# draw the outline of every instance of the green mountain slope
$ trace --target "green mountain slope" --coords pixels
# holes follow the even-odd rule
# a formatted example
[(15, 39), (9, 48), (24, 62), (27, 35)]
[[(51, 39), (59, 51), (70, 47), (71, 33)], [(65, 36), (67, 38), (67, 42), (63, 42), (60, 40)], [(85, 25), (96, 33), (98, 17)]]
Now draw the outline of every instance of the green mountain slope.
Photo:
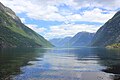
[(120, 11), (118, 11), (115, 15), (102, 26), (97, 32), (94, 37), (92, 42), (92, 46), (96, 46), (103, 47), (113, 44), (118, 43), (120, 43)]
[(29, 28), (23, 24), (20, 20), (10, 8), (6, 7), (1, 3), (0, 4), (0, 47), (52, 47), (52, 44), (45, 39), (41, 36)]

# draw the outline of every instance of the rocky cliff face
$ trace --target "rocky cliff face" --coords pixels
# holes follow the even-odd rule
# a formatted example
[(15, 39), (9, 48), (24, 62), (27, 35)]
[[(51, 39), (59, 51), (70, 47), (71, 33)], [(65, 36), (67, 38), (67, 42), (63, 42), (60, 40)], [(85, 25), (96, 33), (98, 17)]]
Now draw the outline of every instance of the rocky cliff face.
[(2, 11), (6, 13), (10, 16), (15, 20), (19, 22), (21, 22), (19, 18), (19, 17), (16, 16), (16, 15), (10, 8), (6, 7), (0, 2), (0, 11)]
[(0, 4), (0, 47), (50, 47), (52, 46), (50, 42), (49, 42), (41, 36), (39, 35), (35, 32), (23, 24), (21, 21), (16, 15), (10, 8), (6, 7), (1, 3)]
[(97, 32), (94, 37), (91, 45), (94, 46), (101, 46), (101, 47), (110, 45), (116, 43), (120, 43), (120, 11), (118, 11), (115, 15), (102, 26)]

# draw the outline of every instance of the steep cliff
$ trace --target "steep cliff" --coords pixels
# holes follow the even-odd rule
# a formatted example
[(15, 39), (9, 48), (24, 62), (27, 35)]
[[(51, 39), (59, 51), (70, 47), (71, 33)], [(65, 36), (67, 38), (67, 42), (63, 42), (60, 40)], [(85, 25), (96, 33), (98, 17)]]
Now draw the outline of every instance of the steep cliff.
[(3, 48), (10, 47), (50, 47), (53, 45), (45, 39), (44, 38), (23, 24), (21, 21), (16, 15), (10, 8), (6, 7), (1, 3), (0, 4), (0, 47), (5, 47)]
[(118, 11), (115, 15), (102, 26), (97, 32), (94, 37), (92, 41), (92, 44), (90, 45), (95, 46), (104, 47), (112, 44), (119, 43), (120, 43), (120, 11)]

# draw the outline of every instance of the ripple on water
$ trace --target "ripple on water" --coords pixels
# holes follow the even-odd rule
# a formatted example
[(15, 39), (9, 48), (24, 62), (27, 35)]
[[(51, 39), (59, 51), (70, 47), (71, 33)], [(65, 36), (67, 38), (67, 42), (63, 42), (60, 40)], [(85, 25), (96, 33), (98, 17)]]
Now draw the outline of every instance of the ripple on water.
[(85, 52), (84, 56), (78, 49), (73, 49), (72, 47), (72, 51), (67, 52), (66, 49), (56, 50), (54, 52), (54, 48), (52, 51), (48, 51), (47, 54), (46, 52), (42, 58), (37, 57), (38, 61), (29, 61), (30, 64), (33, 64), (27, 66), (21, 67), (21, 72), (22, 70), (23, 74), (18, 75), (14, 77), (14, 80), (112, 80), (109, 75), (112, 75), (101, 71), (101, 70), (106, 68), (106, 66), (101, 65), (100, 62), (100, 57), (96, 55), (89, 52), (89, 50), (88, 49), (88, 54)]

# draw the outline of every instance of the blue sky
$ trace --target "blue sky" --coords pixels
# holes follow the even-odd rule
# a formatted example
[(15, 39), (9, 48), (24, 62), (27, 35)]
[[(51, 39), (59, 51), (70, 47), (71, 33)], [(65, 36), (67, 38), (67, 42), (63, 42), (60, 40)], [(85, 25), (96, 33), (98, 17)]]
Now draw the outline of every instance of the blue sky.
[(39, 34), (43, 36), (47, 39), (58, 38), (63, 38), (67, 36), (73, 36), (77, 33), (83, 31), (91, 32), (95, 32), (108, 20), (120, 9), (120, 4), (119, 6), (120, 0), (0, 0), (4, 5), (11, 8), (20, 18), (22, 22), (30, 28), (37, 32)]

